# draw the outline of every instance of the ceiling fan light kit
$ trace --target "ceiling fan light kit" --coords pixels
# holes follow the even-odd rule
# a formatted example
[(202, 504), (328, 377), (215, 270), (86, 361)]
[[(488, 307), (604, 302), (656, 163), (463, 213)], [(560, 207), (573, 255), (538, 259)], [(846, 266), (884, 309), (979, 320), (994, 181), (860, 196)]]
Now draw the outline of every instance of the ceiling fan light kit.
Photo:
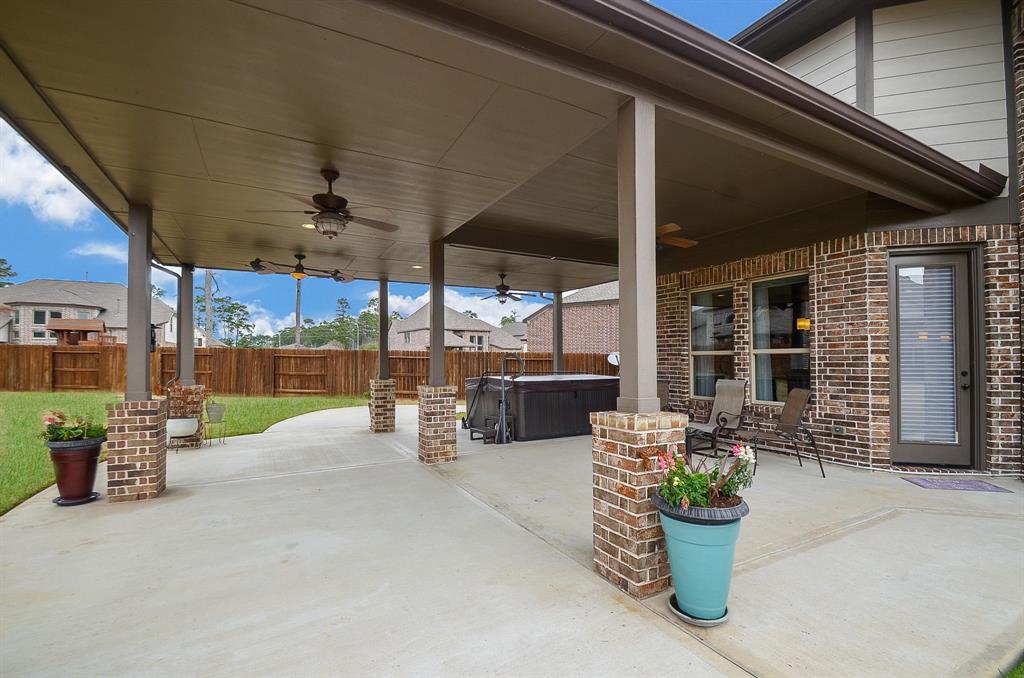
[(504, 304), (510, 299), (514, 301), (521, 301), (523, 297), (531, 297), (538, 296), (529, 292), (524, 292), (516, 290), (512, 290), (510, 286), (505, 283), (505, 278), (507, 274), (500, 272), (499, 277), (501, 281), (495, 288), (495, 294), (489, 295), (482, 298), (487, 299), (496, 298), (500, 304)]
[(308, 277), (308, 275), (305, 271), (302, 261), (306, 256), (301, 254), (296, 254), (295, 257), (298, 260), (294, 268), (290, 274), (290, 276), (297, 280), (302, 280)]
[(345, 230), (348, 220), (339, 213), (326, 211), (321, 211), (312, 217), (315, 230), (320, 234), (331, 240)]
[(268, 261), (257, 258), (248, 263), (253, 272), (263, 275), (277, 273), (286, 273), (296, 280), (301, 280), (311, 277), (317, 277), (328, 278), (339, 283), (351, 282), (354, 277), (337, 269), (332, 270), (307, 267), (302, 263), (306, 257), (302, 254), (294, 254), (297, 262), (290, 270), (288, 265)]

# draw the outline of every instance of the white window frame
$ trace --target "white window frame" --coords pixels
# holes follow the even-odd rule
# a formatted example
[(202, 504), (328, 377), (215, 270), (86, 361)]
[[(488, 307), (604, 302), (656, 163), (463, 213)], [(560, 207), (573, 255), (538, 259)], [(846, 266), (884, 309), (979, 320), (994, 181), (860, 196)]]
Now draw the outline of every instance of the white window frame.
[[(694, 357), (708, 355), (712, 356), (721, 355), (728, 355), (733, 357), (734, 365), (734, 377), (736, 368), (735, 353), (736, 334), (735, 329), (735, 285), (731, 283), (696, 288), (688, 291), (688, 324), (687, 331), (689, 351), (689, 394), (692, 399), (708, 401), (712, 401), (714, 396), (697, 395), (694, 391), (695, 387), (694, 370)], [(728, 291), (733, 297), (734, 327), (733, 336), (734, 346), (732, 350), (707, 351), (705, 350), (693, 351), (693, 325), (692, 316), (693, 302), (692, 298), (694, 294), (712, 293), (717, 291)]]
[(811, 361), (811, 347), (801, 348), (775, 349), (756, 349), (754, 339), (755, 332), (754, 319), (755, 314), (753, 289), (756, 284), (760, 283), (792, 278), (806, 278), (808, 283), (809, 303), (809, 316), (812, 322), (810, 331), (813, 333), (816, 323), (814, 316), (814, 304), (813, 291), (810, 284), (810, 270), (799, 270), (750, 280), (748, 284), (749, 327), (750, 365), (750, 387), (751, 403), (756, 404), (774, 406), (784, 406), (784, 401), (762, 400), (756, 398), (757, 389), (756, 360), (756, 355), (784, 355), (807, 354), (809, 366)]

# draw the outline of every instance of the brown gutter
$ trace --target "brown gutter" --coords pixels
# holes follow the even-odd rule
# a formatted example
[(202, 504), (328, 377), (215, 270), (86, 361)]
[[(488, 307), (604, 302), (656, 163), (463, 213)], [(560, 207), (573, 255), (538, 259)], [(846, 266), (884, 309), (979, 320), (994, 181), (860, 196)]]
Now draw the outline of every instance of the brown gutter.
[(741, 48), (708, 33), (643, 0), (550, 0), (615, 31), (666, 51), (821, 121), (828, 123), (858, 139), (885, 150), (954, 184), (982, 202), (1000, 195), (1006, 182), (1006, 177), (986, 167), (983, 172), (976, 172), (926, 145), (907, 136), (870, 115), (846, 104)]

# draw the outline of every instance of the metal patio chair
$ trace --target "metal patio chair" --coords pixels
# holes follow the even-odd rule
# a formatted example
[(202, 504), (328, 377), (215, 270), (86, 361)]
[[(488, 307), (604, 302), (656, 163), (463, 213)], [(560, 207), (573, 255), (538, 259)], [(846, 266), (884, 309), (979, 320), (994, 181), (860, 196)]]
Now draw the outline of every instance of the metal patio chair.
[(800, 436), (806, 438), (815, 453), (822, 476), (825, 479), (825, 473), (815, 439), (809, 428), (803, 424), (803, 416), (811, 398), (811, 390), (803, 388), (793, 388), (789, 392), (780, 416), (773, 429), (759, 429), (741, 432), (738, 437), (753, 446), (755, 458), (755, 475), (758, 449), (761, 444), (778, 445), (792, 445), (798, 458), (799, 464), (802, 468), (802, 457), (800, 451)]
[(720, 438), (724, 435), (734, 435), (742, 425), (744, 417), (744, 409), (747, 381), (740, 379), (719, 379), (716, 383), (716, 391), (710, 415), (706, 423), (692, 422), (693, 410), (688, 411), (691, 421), (686, 428), (686, 448), (688, 456), (695, 452), (709, 449), (717, 458)]

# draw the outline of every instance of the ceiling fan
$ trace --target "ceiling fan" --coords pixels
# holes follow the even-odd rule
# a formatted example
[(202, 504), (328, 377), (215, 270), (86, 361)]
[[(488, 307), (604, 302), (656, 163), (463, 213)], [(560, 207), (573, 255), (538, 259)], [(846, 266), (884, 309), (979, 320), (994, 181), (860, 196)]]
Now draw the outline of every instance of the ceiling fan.
[[(670, 222), (656, 227), (656, 242), (660, 249), (666, 246), (685, 248), (695, 247), (698, 243), (698, 241), (672, 234), (681, 231), (682, 227), (675, 223)], [(606, 239), (617, 239), (617, 236), (599, 236), (593, 239), (599, 240)]]
[(499, 277), (501, 281), (495, 288), (496, 293), (482, 298), (487, 299), (496, 298), (500, 304), (504, 304), (510, 299), (514, 301), (520, 301), (524, 297), (532, 297), (536, 296), (534, 293), (512, 290), (505, 282), (506, 273), (500, 273)]
[(303, 266), (303, 261), (306, 257), (302, 254), (295, 254), (296, 262), (293, 268), (286, 264), (282, 264), (268, 261), (257, 258), (250, 262), (251, 269), (261, 275), (265, 275), (278, 273), (287, 274), (297, 280), (301, 280), (310, 277), (330, 278), (336, 282), (343, 283), (352, 281), (353, 277), (336, 269), (330, 270)]
[(321, 169), (320, 174), (328, 184), (328, 192), (315, 194), (310, 197), (313, 209), (309, 210), (276, 210), (282, 212), (312, 215), (311, 223), (303, 224), (303, 227), (314, 229), (331, 240), (344, 231), (349, 223), (355, 223), (386, 232), (394, 232), (399, 228), (395, 225), (371, 217), (389, 218), (392, 214), (391, 210), (375, 207), (348, 207), (348, 199), (333, 193), (333, 183), (341, 176), (337, 170), (329, 168)]

